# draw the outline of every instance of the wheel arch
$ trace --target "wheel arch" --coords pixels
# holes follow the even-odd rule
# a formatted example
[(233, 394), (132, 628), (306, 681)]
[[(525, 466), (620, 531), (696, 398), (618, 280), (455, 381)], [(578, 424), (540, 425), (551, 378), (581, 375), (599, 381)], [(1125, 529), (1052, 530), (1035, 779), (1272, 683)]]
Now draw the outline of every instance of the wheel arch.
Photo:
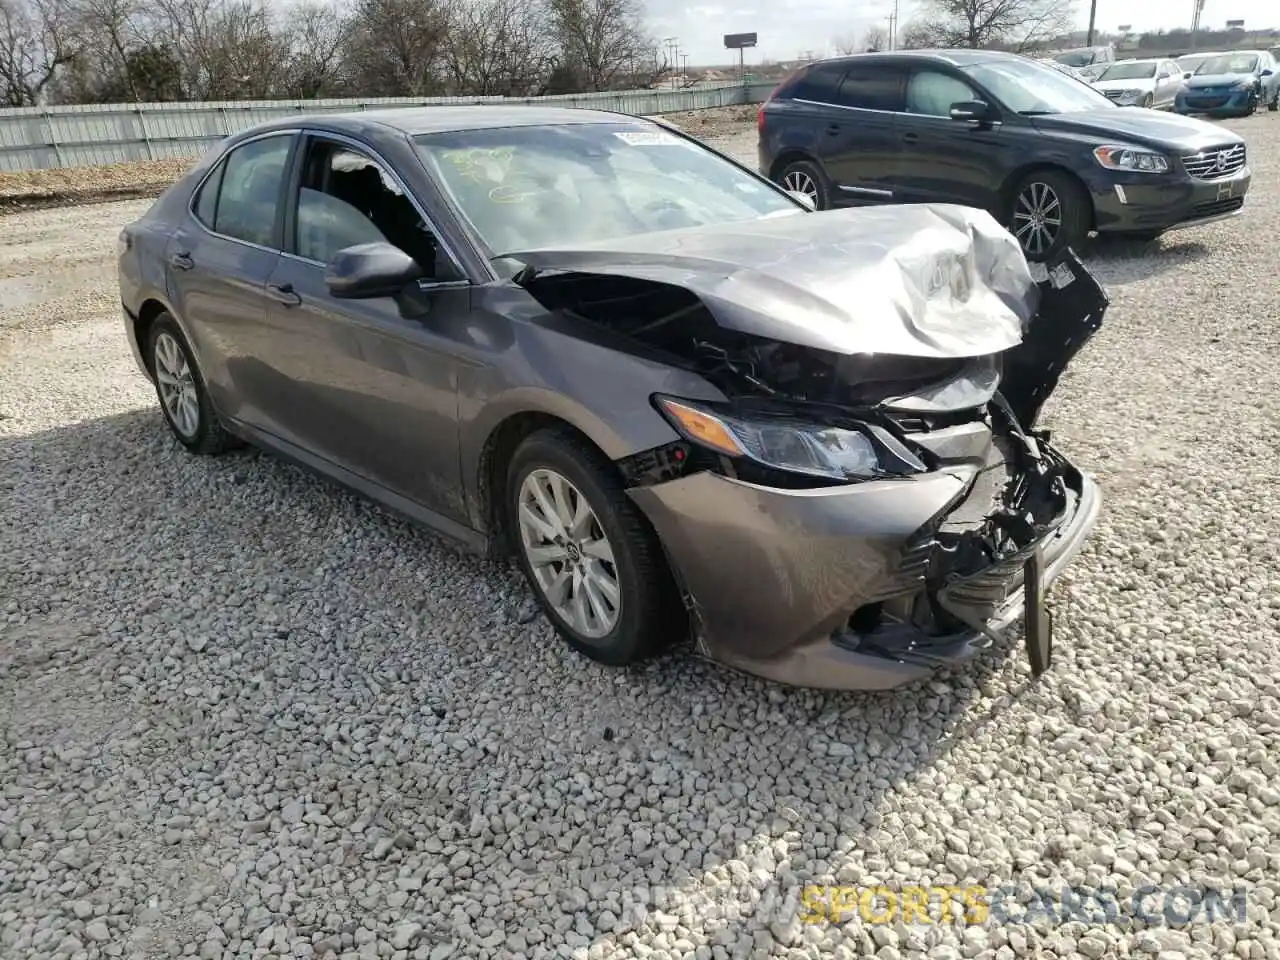
[(821, 168), (820, 163), (806, 150), (792, 147), (784, 150), (774, 159), (768, 174), (768, 178), (776, 183), (783, 170), (790, 164), (801, 161), (811, 163)]
[(1087, 202), (1087, 229), (1092, 230), (1096, 228), (1096, 214), (1091, 191), (1082, 178), (1068, 167), (1058, 163), (1046, 161), (1038, 161), (1025, 164), (1011, 172), (999, 188), (1000, 214), (1002, 224), (1014, 199), (1014, 192), (1019, 184), (1034, 173), (1051, 172), (1068, 177), (1079, 187)]
[(588, 430), (560, 414), (543, 409), (527, 409), (507, 414), (489, 430), (479, 449), (474, 468), (472, 513), (475, 525), (488, 539), (488, 552), (494, 556), (509, 556), (512, 547), (505, 500), (503, 496), (510, 459), (521, 442), (542, 429), (560, 429), (569, 431), (598, 453), (602, 462), (617, 470), (615, 462)]
[(154, 297), (148, 297), (143, 300), (133, 321), (133, 334), (148, 373), (154, 379), (154, 371), (150, 351), (148, 347), (150, 332), (156, 320), (164, 313), (173, 314), (167, 304)]

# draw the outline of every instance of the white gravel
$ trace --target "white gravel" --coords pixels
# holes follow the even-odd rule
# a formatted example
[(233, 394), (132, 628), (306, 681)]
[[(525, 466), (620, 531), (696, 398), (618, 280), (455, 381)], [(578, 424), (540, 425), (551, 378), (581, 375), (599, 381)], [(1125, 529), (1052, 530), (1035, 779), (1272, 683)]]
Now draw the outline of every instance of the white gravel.
[[(112, 260), (116, 227), (145, 208), (138, 202), (26, 213), (0, 219), (0, 953), (5, 958), (513, 957), (1099, 957), (1108, 956), (1280, 958), (1276, 905), (1280, 871), (1280, 517), (1275, 509), (1280, 471), (1280, 247), (1280, 117), (1264, 114), (1231, 125), (1249, 137), (1257, 181), (1243, 218), (1168, 238), (1147, 253), (1105, 250), (1093, 262), (1115, 299), (1106, 327), (1078, 360), (1047, 413), (1061, 445), (1101, 479), (1107, 509), (1089, 546), (1056, 591), (1058, 662), (1035, 686), (1017, 649), (934, 681), (886, 695), (825, 695), (746, 680), (677, 652), (646, 668), (622, 673), (582, 661), (554, 639), (514, 574), (485, 565), (276, 459), (245, 453), (211, 461), (179, 453), (121, 337)], [(1123, 899), (1142, 885), (1247, 887), (1248, 915), (1243, 924), (1035, 923), (936, 926), (799, 924), (794, 887), (806, 883), (1117, 886)], [(753, 158), (747, 132), (727, 142)]]

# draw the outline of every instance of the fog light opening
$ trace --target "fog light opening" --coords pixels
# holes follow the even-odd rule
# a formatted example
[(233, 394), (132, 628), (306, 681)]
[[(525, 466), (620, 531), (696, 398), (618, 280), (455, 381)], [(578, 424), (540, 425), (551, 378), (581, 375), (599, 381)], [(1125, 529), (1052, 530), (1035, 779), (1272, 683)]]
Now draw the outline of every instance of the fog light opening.
[(847, 624), (848, 630), (855, 634), (864, 636), (873, 633), (880, 627), (883, 617), (883, 606), (882, 602), (870, 603), (857, 608), (849, 618)]

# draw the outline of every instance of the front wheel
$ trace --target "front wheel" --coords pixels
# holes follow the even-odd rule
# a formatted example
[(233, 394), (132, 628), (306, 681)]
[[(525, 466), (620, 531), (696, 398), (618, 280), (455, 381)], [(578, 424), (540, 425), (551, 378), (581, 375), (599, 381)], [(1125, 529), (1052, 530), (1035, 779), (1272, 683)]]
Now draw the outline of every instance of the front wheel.
[(1153, 95), (1149, 94), (1142, 99), (1141, 106), (1148, 109), (1152, 108), (1154, 104), (1154, 100)]
[(593, 660), (612, 665), (624, 665), (644, 659), (680, 635), (686, 624), (684, 610), (657, 537), (606, 460), (572, 430), (554, 428), (537, 431), (520, 443), (509, 465), (506, 492), (508, 524), (518, 561), (544, 611), (566, 643)]
[(1083, 187), (1071, 175), (1054, 170), (1041, 170), (1028, 175), (1014, 188), (1007, 221), (1008, 228), (1018, 241), (1029, 260), (1040, 261), (1050, 260), (1068, 247), (1078, 247), (1086, 237), (1091, 221), (1091, 208), (1089, 198)]
[(1268, 104), (1268, 111), (1273, 112), (1280, 111), (1280, 88), (1277, 88), (1276, 94)]

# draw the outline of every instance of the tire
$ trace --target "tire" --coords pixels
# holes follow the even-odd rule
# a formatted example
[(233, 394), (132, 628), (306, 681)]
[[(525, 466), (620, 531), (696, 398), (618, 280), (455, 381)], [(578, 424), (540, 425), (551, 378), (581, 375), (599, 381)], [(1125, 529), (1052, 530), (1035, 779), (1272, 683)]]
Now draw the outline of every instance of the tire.
[(1275, 95), (1269, 103), (1267, 107), (1269, 112), (1275, 112), (1280, 111), (1280, 88), (1278, 88)]
[[(1019, 242), (1028, 260), (1050, 260), (1069, 247), (1078, 248), (1086, 238), (1092, 218), (1091, 202), (1082, 185), (1072, 176), (1062, 171), (1047, 169), (1034, 172), (1023, 178), (1011, 192), (1007, 212), (1007, 227)], [(1034, 227), (1037, 202), (1042, 212), (1042, 225), (1051, 231), (1048, 242), (1045, 234)], [(1055, 211), (1059, 222), (1053, 224)]]
[(1153, 95), (1149, 94), (1144, 97), (1141, 107), (1149, 109), (1153, 108), (1154, 102)]
[(820, 167), (811, 161), (804, 160), (791, 162), (781, 171), (776, 182), (785, 189), (794, 189), (812, 196), (817, 210), (825, 210), (830, 208), (830, 186)]
[[(568, 428), (547, 428), (530, 435), (516, 448), (507, 470), (505, 513), (512, 549), (542, 609), (568, 645), (596, 662), (617, 666), (638, 662), (659, 651), (670, 640), (685, 635), (688, 619), (656, 534), (626, 493), (610, 464), (589, 444)], [(540, 508), (533, 487), (547, 496), (558, 484), (570, 516), (582, 517), (576, 506), (585, 500), (588, 517), (564, 538), (568, 523), (545, 523), (550, 513)], [(567, 542), (555, 560), (546, 554), (535, 560), (532, 550), (556, 550), (549, 533), (554, 532)], [(575, 621), (575, 599), (580, 597), (582, 613), (592, 614), (588, 621)], [(532, 523), (521, 505), (529, 507), (542, 526)], [(603, 601), (600, 616), (591, 600)], [(553, 598), (556, 583), (565, 591)]]
[(224, 429), (211, 403), (206, 386), (193, 352), (177, 323), (169, 313), (165, 312), (156, 317), (150, 328), (147, 343), (147, 358), (163, 415), (171, 431), (179, 442), (191, 452), (206, 455), (217, 455), (239, 446), (240, 441)]

